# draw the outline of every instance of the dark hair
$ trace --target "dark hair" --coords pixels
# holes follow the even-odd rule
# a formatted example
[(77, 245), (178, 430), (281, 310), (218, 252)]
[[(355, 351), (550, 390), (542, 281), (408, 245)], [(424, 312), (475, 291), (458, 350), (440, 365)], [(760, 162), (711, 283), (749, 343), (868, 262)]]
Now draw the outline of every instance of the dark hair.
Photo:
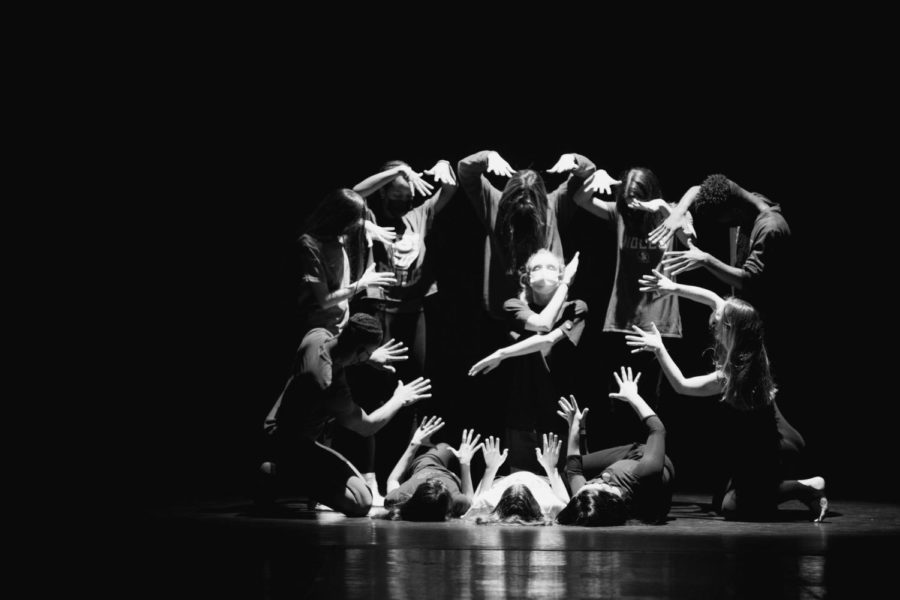
[(633, 235), (648, 233), (659, 224), (660, 217), (656, 214), (634, 209), (628, 207), (628, 200), (633, 199), (645, 201), (662, 198), (662, 191), (657, 177), (651, 170), (643, 167), (632, 167), (622, 172), (620, 176), (622, 184), (615, 186), (613, 194), (617, 210), (622, 217), (627, 230)]
[(501, 252), (507, 266), (507, 274), (516, 274), (534, 252), (547, 246), (547, 223), (548, 201), (544, 181), (536, 171), (525, 169), (514, 174), (505, 187), (499, 200), (495, 231), (497, 241)]
[(540, 505), (528, 487), (522, 484), (515, 484), (505, 490), (494, 510), (485, 518), (477, 518), (477, 524), (503, 523), (527, 525), (545, 525), (551, 523), (544, 518)]
[(714, 174), (708, 176), (703, 182), (693, 204), (698, 216), (720, 212), (728, 201), (732, 194), (732, 188), (730, 180), (724, 175), (720, 174)]
[(584, 489), (574, 496), (567, 505), (557, 516), (557, 522), (564, 525), (597, 526), (617, 526), (625, 524), (628, 518), (628, 511), (626, 502), (619, 496), (608, 492), (595, 489)]
[(771, 404), (774, 400), (777, 390), (771, 371), (764, 340), (764, 326), (758, 311), (746, 301), (737, 298), (729, 297), (726, 301), (721, 317), (714, 330), (715, 340), (715, 367), (722, 372), (724, 378), (723, 401), (738, 409), (745, 410), (753, 410)]
[(303, 228), (303, 232), (318, 238), (320, 237), (327, 238), (339, 236), (345, 233), (366, 216), (366, 206), (365, 201), (361, 195), (351, 189), (341, 188), (329, 192), (319, 203), (305, 221)]
[(432, 477), (420, 484), (409, 498), (395, 504), (390, 509), (387, 517), (391, 520), (401, 520), (424, 522), (434, 522), (445, 521), (449, 516), (451, 509), (452, 494), (442, 481)]
[(383, 330), (381, 324), (378, 319), (366, 313), (359, 312), (351, 315), (345, 328), (341, 333), (341, 342), (350, 346), (377, 344), (381, 342), (383, 335)]
[(351, 267), (350, 280), (356, 279), (361, 275), (365, 264), (367, 249), (364, 227), (356, 226), (360, 221), (368, 218), (369, 213), (364, 199), (359, 193), (347, 188), (341, 188), (332, 191), (324, 197), (304, 222), (302, 233), (318, 240), (333, 238), (344, 235), (346, 239), (345, 247)]

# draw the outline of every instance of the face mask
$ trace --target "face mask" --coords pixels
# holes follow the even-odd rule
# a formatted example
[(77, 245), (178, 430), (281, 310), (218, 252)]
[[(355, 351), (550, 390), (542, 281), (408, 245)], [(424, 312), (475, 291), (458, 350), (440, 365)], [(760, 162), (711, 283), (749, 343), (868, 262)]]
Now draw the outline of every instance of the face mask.
[(555, 271), (551, 271), (546, 269), (541, 269), (530, 274), (530, 284), (533, 290), (544, 292), (554, 290), (559, 284), (559, 273)]

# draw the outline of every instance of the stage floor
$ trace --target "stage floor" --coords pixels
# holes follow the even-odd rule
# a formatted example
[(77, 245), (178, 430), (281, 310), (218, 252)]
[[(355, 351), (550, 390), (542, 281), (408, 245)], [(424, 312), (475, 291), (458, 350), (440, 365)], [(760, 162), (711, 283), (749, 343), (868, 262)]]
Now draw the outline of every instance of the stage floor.
[(280, 515), (256, 516), (246, 501), (204, 502), (196, 506), (159, 508), (143, 515), (138, 529), (142, 538), (131, 559), (146, 575), (135, 579), (132, 590), (122, 590), (123, 597), (146, 594), (161, 598), (429, 598), (814, 598), (890, 596), (900, 567), (894, 556), (900, 541), (900, 504), (832, 500), (825, 522), (817, 524), (807, 521), (808, 510), (800, 503), (783, 504), (779, 523), (730, 523), (707, 511), (708, 496), (677, 494), (666, 525), (594, 529), (570, 527), (481, 526), (456, 521), (434, 524), (395, 522), (374, 518), (349, 519), (337, 513), (307, 510), (304, 502), (287, 500)]

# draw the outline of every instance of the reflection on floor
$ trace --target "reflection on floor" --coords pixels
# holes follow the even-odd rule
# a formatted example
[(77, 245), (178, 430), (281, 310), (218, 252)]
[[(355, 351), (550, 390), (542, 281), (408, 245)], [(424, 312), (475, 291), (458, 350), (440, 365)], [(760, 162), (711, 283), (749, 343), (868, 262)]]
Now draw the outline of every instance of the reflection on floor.
[(809, 523), (807, 509), (800, 503), (783, 505), (778, 523), (728, 523), (707, 510), (707, 497), (678, 495), (666, 525), (594, 529), (563, 527), (480, 526), (456, 521), (433, 524), (393, 522), (376, 517), (349, 519), (337, 513), (307, 510), (305, 502), (285, 502), (278, 514), (256, 515), (246, 502), (216, 502), (197, 507), (156, 509), (139, 523), (144, 542), (131, 559), (147, 570), (139, 590), (160, 598), (417, 598), (773, 598), (873, 597), (883, 585), (891, 585), (898, 568), (893, 556), (900, 538), (900, 506), (895, 504), (833, 501), (824, 524)]

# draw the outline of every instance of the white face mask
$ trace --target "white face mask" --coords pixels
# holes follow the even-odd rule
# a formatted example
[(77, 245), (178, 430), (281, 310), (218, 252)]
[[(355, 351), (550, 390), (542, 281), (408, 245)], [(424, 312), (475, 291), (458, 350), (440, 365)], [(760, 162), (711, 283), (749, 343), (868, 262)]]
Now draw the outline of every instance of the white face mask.
[(536, 291), (543, 292), (549, 292), (554, 290), (559, 285), (560, 277), (559, 271), (554, 268), (547, 268), (547, 266), (536, 265), (529, 275), (529, 280), (531, 288)]

